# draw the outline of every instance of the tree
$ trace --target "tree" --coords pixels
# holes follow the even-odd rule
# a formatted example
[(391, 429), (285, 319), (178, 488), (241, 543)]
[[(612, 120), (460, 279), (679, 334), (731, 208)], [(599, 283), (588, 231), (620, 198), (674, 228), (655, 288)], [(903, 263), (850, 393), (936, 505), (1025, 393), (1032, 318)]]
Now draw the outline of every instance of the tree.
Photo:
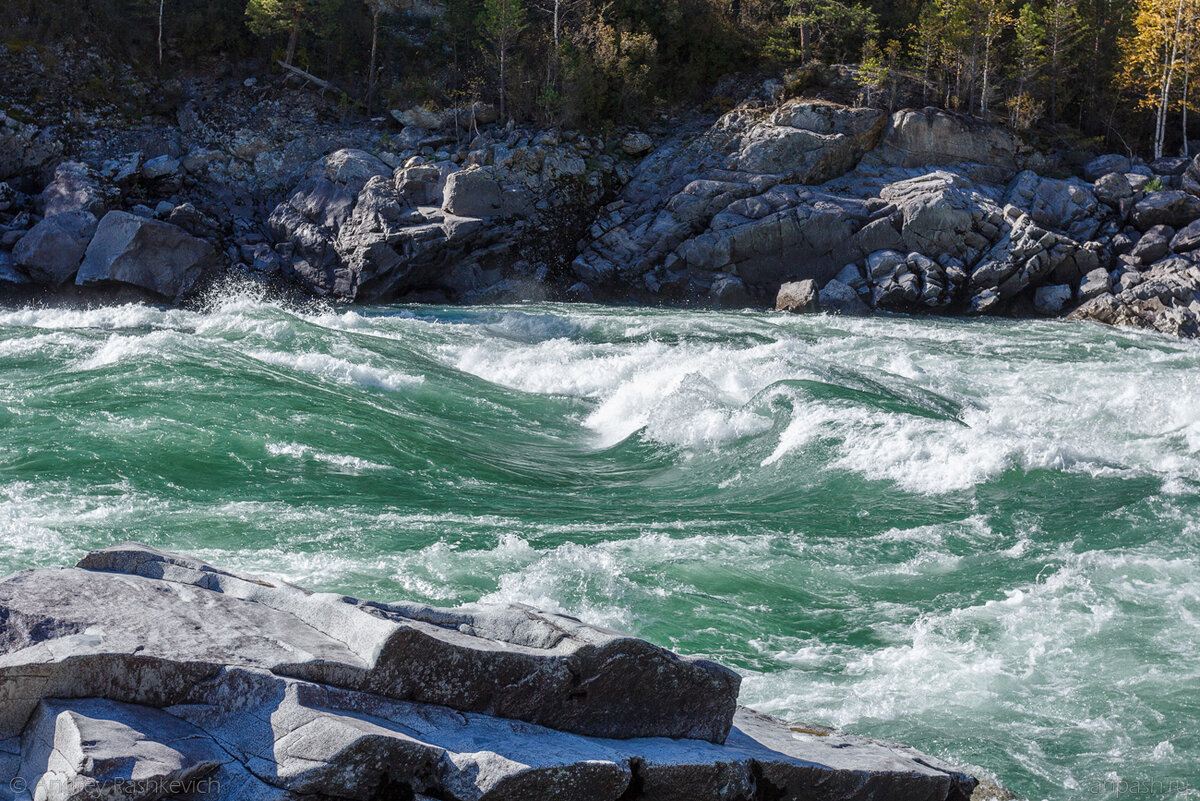
[(1016, 87), (1008, 102), (1010, 125), (1021, 130), (1028, 129), (1041, 116), (1041, 104), (1034, 96), (1034, 83), (1044, 66), (1044, 42), (1045, 32), (1038, 15), (1029, 3), (1021, 7), (1015, 22), (1013, 47)]
[(980, 94), (980, 115), (986, 118), (988, 114), (988, 101), (991, 90), (991, 81), (997, 48), (1000, 38), (1013, 23), (1009, 0), (982, 0), (982, 29), (980, 35), (983, 41), (984, 55), (982, 74), (982, 86)]
[(506, 115), (506, 71), (510, 54), (527, 25), (525, 8), (521, 0), (484, 0), (483, 11), (480, 22), (480, 27), (493, 49), (493, 54), (498, 63), (499, 75), (499, 110), (502, 120)]
[(1126, 67), (1122, 77), (1123, 84), (1137, 92), (1136, 99), (1139, 107), (1155, 109), (1153, 141), (1154, 156), (1159, 159), (1163, 155), (1176, 72), (1184, 72), (1183, 123), (1186, 137), (1187, 80), (1190, 76), (1196, 48), (1196, 20), (1200, 13), (1197, 0), (1139, 0), (1134, 19), (1134, 31), (1123, 44)]
[(378, 75), (376, 66), (379, 28), (379, 24), (381, 15), (398, 11), (405, 0), (364, 0), (372, 17), (372, 35), (368, 74), (368, 87), (366, 103), (367, 114), (370, 115), (375, 94)]
[(285, 32), (289, 34), (288, 43), (284, 62), (291, 66), (296, 51), (300, 29), (309, 10), (307, 0), (248, 0), (246, 11), (247, 25), (254, 35), (265, 37)]
[(1059, 122), (1059, 113), (1068, 93), (1067, 82), (1074, 80), (1074, 70), (1069, 68), (1073, 61), (1074, 50), (1084, 30), (1083, 21), (1078, 13), (1077, 0), (1048, 0), (1042, 14), (1042, 24), (1045, 34), (1045, 61), (1047, 69), (1047, 81), (1049, 88), (1049, 102), (1050, 120), (1052, 124)]

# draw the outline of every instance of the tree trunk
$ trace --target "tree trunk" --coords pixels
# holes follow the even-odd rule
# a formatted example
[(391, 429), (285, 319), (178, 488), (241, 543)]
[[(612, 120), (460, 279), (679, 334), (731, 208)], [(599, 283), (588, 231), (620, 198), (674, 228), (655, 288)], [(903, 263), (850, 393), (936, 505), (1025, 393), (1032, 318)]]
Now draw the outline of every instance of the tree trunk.
[(165, 0), (160, 0), (160, 4), (158, 18), (158, 63), (161, 68), (163, 61), (163, 16)]
[(294, 58), (298, 42), (298, 37), (301, 18), (298, 12), (293, 21), (292, 27), (290, 32), (289, 41), (284, 61), (287, 65), (291, 66)]
[(379, 24), (380, 10), (375, 10), (373, 17), (373, 24), (372, 41), (369, 66), (367, 102), (367, 115), (370, 116), (372, 112), (372, 108), (376, 87), (376, 68), (377, 44)]
[(505, 89), (506, 44), (501, 41), (499, 52), (499, 87), (500, 91), (499, 96), (499, 109), (500, 119), (504, 120), (506, 116)]

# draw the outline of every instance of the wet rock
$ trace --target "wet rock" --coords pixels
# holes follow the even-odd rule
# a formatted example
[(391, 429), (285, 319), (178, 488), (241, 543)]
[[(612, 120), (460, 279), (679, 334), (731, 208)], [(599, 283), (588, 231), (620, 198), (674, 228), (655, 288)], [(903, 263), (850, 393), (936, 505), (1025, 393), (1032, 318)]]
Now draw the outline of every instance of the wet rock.
[(870, 313), (870, 309), (862, 300), (853, 287), (835, 278), (825, 284), (820, 291), (819, 298), (819, 303), (821, 310), (829, 312), (851, 316), (862, 316)]
[(802, 281), (785, 283), (779, 289), (776, 300), (776, 310), (796, 313), (816, 311), (818, 304), (818, 292), (816, 282), (810, 279)]
[(1037, 313), (1048, 316), (1058, 315), (1070, 301), (1072, 296), (1071, 286), (1065, 285), (1048, 285), (1037, 288), (1034, 295), (1034, 308)]
[(735, 276), (719, 276), (713, 282), (709, 292), (709, 296), (719, 308), (733, 309), (751, 306), (753, 302), (745, 283), (739, 278)]
[(217, 257), (212, 245), (191, 235), (175, 225), (122, 212), (109, 212), (100, 222), (79, 268), (75, 283), (81, 286), (116, 283), (139, 287), (176, 302), (180, 301), (196, 288), (204, 275), (216, 266)]
[(88, 245), (97, 229), (97, 218), (88, 211), (72, 211), (53, 215), (45, 218), (34, 226), (16, 245), (13, 252), (13, 259), (34, 281), (54, 286), (59, 286), (72, 279), (78, 270)]

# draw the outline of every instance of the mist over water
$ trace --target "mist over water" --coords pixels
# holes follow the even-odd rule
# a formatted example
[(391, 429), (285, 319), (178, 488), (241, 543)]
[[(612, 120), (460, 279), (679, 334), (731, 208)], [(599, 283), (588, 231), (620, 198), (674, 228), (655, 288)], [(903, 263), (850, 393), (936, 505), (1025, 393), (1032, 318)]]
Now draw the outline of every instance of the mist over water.
[(276, 575), (302, 585), (387, 600), (524, 602), (622, 628), (669, 647), (718, 659), (745, 674), (742, 702), (783, 717), (901, 741), (1000, 779), (1023, 798), (1117, 799), (1119, 783), (1160, 782), (1157, 800), (1200, 796), (1200, 345), (1158, 336), (1079, 324), (792, 316), (548, 305), (482, 308), (292, 308), (233, 294), (202, 313), (146, 307), (0, 310), (0, 572), (72, 563), (83, 551), (128, 539), (196, 554), (223, 566)]

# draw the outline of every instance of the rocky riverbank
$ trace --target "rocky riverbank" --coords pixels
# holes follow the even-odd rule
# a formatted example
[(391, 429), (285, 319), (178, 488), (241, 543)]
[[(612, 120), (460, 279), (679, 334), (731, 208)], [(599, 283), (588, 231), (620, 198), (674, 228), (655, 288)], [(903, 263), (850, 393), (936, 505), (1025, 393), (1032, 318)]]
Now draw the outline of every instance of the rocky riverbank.
[(191, 558), (127, 544), (88, 554), (75, 569), (21, 571), (0, 581), (0, 773), (0, 798), (53, 801), (91, 798), (326, 799), (576, 799), (580, 801), (808, 799), (969, 799), (975, 779), (913, 749), (809, 726), (790, 725), (737, 706), (739, 675), (711, 661), (683, 657), (626, 635), (523, 606), (438, 609), (410, 603), (380, 603), (330, 595), (220, 570)]
[(301, 293), (350, 302), (422, 301), (456, 303), (555, 299), (775, 308), (860, 314), (883, 312), (1062, 317), (1144, 327), (1191, 337), (1200, 333), (1200, 159), (1170, 158), (1147, 164), (1115, 154), (1088, 158), (1077, 152), (1042, 152), (1001, 126), (931, 108), (886, 112), (811, 98), (784, 99), (781, 82), (767, 81), (721, 118), (663, 118), (647, 128), (600, 134), (503, 126), (485, 103), (451, 110), (409, 109), (369, 124), (339, 125), (317, 111), (304, 90), (250, 78), (240, 83), (179, 83), (164, 109), (131, 125), (103, 115), (66, 116), (60, 125), (0, 117), (0, 293), (11, 298), (140, 299), (185, 304), (216, 278), (231, 273)]

